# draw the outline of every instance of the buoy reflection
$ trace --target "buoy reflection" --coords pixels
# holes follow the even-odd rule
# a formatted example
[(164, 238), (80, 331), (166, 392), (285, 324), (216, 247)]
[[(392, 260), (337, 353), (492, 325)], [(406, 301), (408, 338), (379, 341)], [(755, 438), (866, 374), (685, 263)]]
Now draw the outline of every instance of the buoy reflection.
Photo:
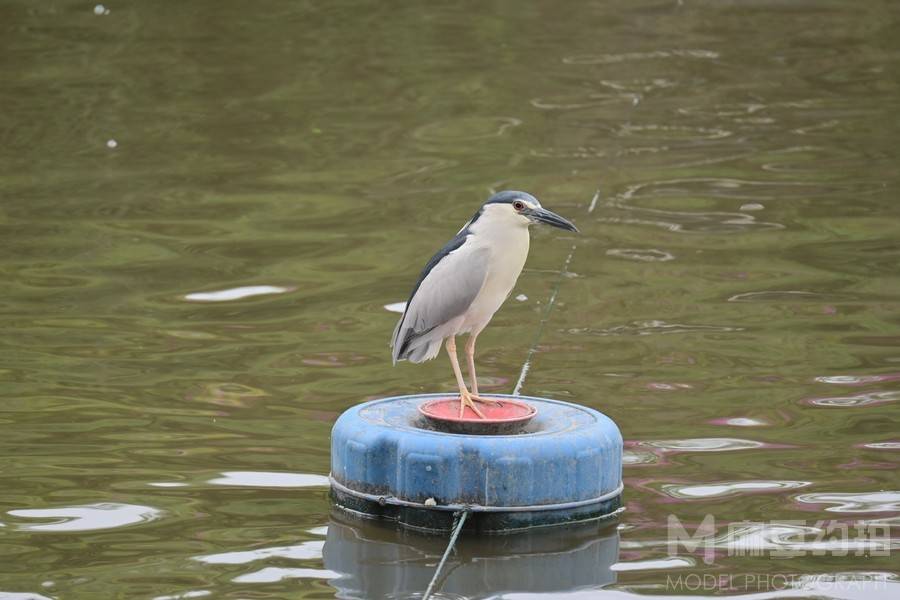
[[(616, 574), (611, 568), (618, 560), (619, 537), (614, 521), (585, 523), (534, 529), (529, 531), (490, 536), (462, 535), (441, 576), (435, 597), (486, 598), (512, 592), (523, 592), (552, 594), (577, 589), (596, 589), (616, 582)], [(389, 524), (358, 520), (335, 513), (330, 521), (324, 551), (325, 568), (340, 575), (328, 582), (337, 589), (337, 597), (342, 599), (419, 597), (427, 587), (448, 541), (447, 535), (429, 535), (400, 530)]]

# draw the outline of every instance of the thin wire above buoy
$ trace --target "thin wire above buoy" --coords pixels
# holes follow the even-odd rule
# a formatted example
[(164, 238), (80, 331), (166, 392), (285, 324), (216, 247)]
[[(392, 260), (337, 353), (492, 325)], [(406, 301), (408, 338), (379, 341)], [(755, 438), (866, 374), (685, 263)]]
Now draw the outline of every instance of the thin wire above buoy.
[[(558, 296), (563, 280), (569, 272), (568, 269), (577, 248), (577, 241), (572, 246), (560, 270), (540, 321), (535, 335), (527, 353), (512, 393), (513, 396), (519, 396), (530, 369), (532, 360)], [(588, 213), (593, 213), (600, 196), (600, 189), (598, 188), (589, 204)]]

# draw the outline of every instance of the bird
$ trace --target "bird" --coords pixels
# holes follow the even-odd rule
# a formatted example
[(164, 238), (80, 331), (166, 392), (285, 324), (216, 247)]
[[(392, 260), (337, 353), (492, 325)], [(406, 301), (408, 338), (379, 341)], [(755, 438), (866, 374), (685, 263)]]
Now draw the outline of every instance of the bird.
[[(543, 224), (578, 233), (576, 226), (565, 218), (543, 207), (536, 197), (526, 192), (509, 190), (493, 194), (461, 229), (427, 262), (414, 286), (402, 315), (395, 327), (390, 344), (393, 364), (403, 360), (418, 363), (433, 359), (438, 355), (443, 344), (449, 357), (460, 395), (459, 418), (463, 418), (467, 406), (480, 418), (486, 418), (475, 403), (500, 404), (495, 400), (479, 396), (474, 360), (476, 339), (510, 294), (525, 264), (530, 244), (529, 225)], [(471, 389), (467, 388), (461, 372), (457, 354), (455, 336), (469, 333), (465, 348), (465, 352)]]

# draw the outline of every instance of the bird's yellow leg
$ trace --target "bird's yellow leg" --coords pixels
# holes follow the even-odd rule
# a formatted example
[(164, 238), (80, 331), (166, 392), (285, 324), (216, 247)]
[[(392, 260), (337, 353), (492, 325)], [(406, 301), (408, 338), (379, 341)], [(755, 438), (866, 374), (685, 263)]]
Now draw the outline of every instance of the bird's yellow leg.
[(469, 337), (465, 346), (465, 353), (467, 357), (468, 369), (472, 394), (476, 396), (478, 395), (478, 385), (474, 362), (474, 353), (477, 334), (472, 332)]
[(446, 339), (445, 346), (446, 350), (450, 359), (460, 392), (460, 401), (459, 418), (463, 417), (465, 407), (468, 406), (481, 418), (485, 418), (482, 412), (478, 409), (473, 400), (472, 396), (466, 387), (460, 368), (456, 351), (455, 336), (451, 336)]
[(471, 398), (477, 402), (489, 403), (497, 406), (501, 406), (502, 402), (492, 399), (478, 396), (478, 387), (477, 378), (474, 361), (475, 347), (477, 333), (471, 333), (465, 346), (465, 352), (467, 359), (467, 363), (471, 387)]

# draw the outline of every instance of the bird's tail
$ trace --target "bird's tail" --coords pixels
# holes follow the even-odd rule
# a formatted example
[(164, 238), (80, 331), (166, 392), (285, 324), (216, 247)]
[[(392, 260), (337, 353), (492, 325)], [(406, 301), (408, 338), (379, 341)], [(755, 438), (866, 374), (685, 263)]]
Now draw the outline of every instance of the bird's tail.
[(440, 350), (442, 339), (428, 336), (431, 330), (418, 334), (409, 327), (403, 327), (404, 319), (402, 316), (395, 327), (390, 345), (392, 349), (392, 359), (394, 366), (398, 361), (407, 360), (414, 363), (420, 363), (435, 358)]

